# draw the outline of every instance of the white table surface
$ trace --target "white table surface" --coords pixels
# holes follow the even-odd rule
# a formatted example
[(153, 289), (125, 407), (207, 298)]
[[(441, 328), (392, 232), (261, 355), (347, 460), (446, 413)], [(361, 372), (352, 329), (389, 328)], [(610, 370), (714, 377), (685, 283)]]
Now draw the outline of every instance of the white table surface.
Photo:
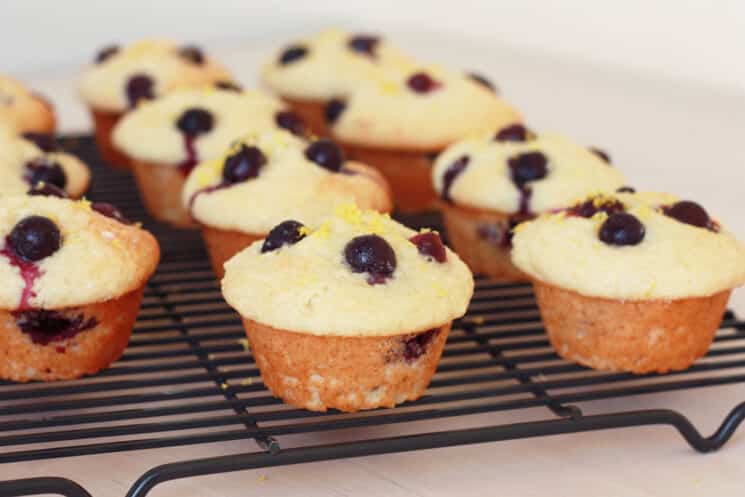
[[(190, 479), (159, 486), (150, 494), (154, 497), (343, 496), (497, 496), (510, 497), (547, 496), (659, 497), (664, 496), (739, 496), (745, 494), (745, 426), (718, 453), (701, 455), (691, 450), (675, 430), (669, 427), (647, 427), (557, 436), (291, 466)], [(667, 190), (700, 202), (745, 240), (745, 219), (743, 215), (745, 102), (743, 94), (604, 67), (557, 59), (512, 48), (403, 32), (394, 34), (401, 44), (427, 58), (482, 72), (497, 82), (504, 95), (522, 109), (534, 129), (559, 131), (589, 145), (597, 145), (611, 152), (614, 162), (637, 188)], [(256, 445), (250, 440), (235, 442), (0, 465), (0, 480), (38, 476), (64, 476), (82, 483), (95, 497), (122, 496), (137, 477), (155, 465), (192, 458), (257, 451)], [(584, 403), (580, 405), (587, 414), (660, 407), (679, 410), (705, 434), (710, 434), (733, 406), (745, 399), (745, 384)], [(42, 75), (27, 82), (55, 100), (63, 132), (86, 130), (89, 122), (75, 92), (76, 68), (49, 75)], [(207, 47), (227, 62), (244, 84), (255, 85), (256, 66), (285, 34), (272, 39), (254, 40), (241, 46)], [(423, 429), (438, 430), (545, 419), (551, 414), (541, 407), (525, 411), (492, 413), (453, 420), (438, 420), (423, 424)], [(295, 439), (296, 443), (327, 444), (338, 439), (335, 433), (322, 433)], [(740, 292), (733, 297), (732, 307), (745, 315), (745, 296)], [(378, 436), (396, 435), (393, 428), (371, 432)]]

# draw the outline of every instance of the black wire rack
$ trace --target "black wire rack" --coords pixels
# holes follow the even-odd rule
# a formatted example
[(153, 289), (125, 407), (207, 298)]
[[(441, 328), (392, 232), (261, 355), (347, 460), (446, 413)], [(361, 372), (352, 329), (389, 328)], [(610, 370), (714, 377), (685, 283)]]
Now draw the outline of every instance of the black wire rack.
[[(64, 146), (91, 163), (95, 179), (89, 197), (118, 205), (130, 219), (140, 219), (160, 240), (163, 260), (149, 284), (129, 347), (116, 365), (94, 377), (52, 384), (0, 383), (0, 463), (4, 463), (247, 439), (247, 453), (211, 458), (207, 446), (203, 459), (172, 463), (151, 469), (132, 485), (127, 497), (145, 497), (155, 485), (176, 479), (264, 467), (595, 430), (653, 425), (673, 425), (691, 446), (702, 453), (719, 449), (732, 435), (745, 416), (745, 402), (735, 406), (712, 436), (704, 438), (685, 416), (673, 410), (660, 409), (587, 415), (575, 404), (581, 402), (745, 382), (745, 324), (728, 311), (709, 354), (686, 371), (662, 375), (634, 375), (593, 371), (560, 359), (550, 347), (543, 330), (531, 288), (523, 284), (503, 285), (479, 278), (467, 316), (455, 323), (437, 372), (424, 398), (398, 407), (352, 414), (310, 412), (282, 404), (263, 387), (237, 315), (223, 302), (198, 233), (174, 230), (153, 222), (144, 211), (130, 176), (102, 166), (89, 136), (64, 138)], [(545, 407), (550, 416), (536, 421), (479, 426), (436, 433), (416, 428), (418, 421)], [(81, 497), (90, 496), (79, 484), (62, 478), (43, 477), (0, 482), (0, 497), (47, 494)], [(346, 441), (288, 448), (283, 441), (294, 435), (344, 431)], [(410, 224), (433, 224), (436, 218), (411, 217), (403, 220)], [(402, 425), (411, 427), (406, 434), (391, 436)]]

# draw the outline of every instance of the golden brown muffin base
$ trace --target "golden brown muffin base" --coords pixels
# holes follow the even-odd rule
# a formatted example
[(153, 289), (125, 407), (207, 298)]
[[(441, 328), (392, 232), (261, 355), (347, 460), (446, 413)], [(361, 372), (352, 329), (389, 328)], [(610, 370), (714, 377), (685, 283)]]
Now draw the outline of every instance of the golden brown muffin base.
[(243, 233), (238, 231), (224, 230), (206, 226), (202, 226), (202, 234), (210, 259), (215, 274), (220, 281), (224, 276), (224, 263), (236, 254), (257, 240), (264, 238), (265, 235)]
[(390, 185), (396, 209), (401, 212), (416, 212), (434, 209), (437, 205), (437, 196), (432, 183), (431, 177), (432, 161), (430, 152), (422, 151), (398, 150), (387, 150), (364, 147), (340, 142), (348, 158), (373, 166), (380, 171)]
[(130, 158), (118, 149), (117, 149), (112, 140), (112, 133), (113, 129), (124, 113), (108, 112), (91, 109), (91, 114), (94, 122), (95, 140), (99, 154), (105, 162), (109, 165), (119, 169), (131, 169)]
[(273, 328), (245, 318), (244, 324), (251, 346), (253, 355), (260, 370), (264, 384), (277, 397), (294, 406), (314, 411), (325, 411), (332, 408), (347, 412), (384, 407), (392, 407), (406, 401), (416, 400), (424, 393), (435, 371), (450, 330), (450, 323), (440, 328), (418, 359), (408, 362), (403, 358), (404, 340), (412, 338), (415, 334), (380, 337), (351, 337), (317, 336)]
[(694, 297), (681, 299), (625, 301), (585, 296), (541, 282), (537, 280), (534, 285), (539, 308), (550, 340), (557, 353), (565, 358), (595, 369), (611, 371), (625, 371), (640, 374), (654, 372), (663, 373), (673, 370), (684, 370), (707, 352), (721, 322), (731, 290), (723, 291), (708, 297)]
[(513, 264), (511, 258), (511, 248), (502, 244), (501, 240), (489, 239), (478, 232), (486, 227), (494, 227), (497, 233), (503, 233), (510, 228), (510, 215), (504, 213), (466, 208), (445, 204), (442, 209), (445, 226), (451, 244), (454, 249), (474, 273), (488, 276), (499, 281), (508, 282), (529, 281), (528, 277)]
[(16, 319), (11, 311), (0, 310), (0, 378), (19, 382), (68, 380), (95, 373), (106, 368), (120, 357), (128, 344), (142, 298), (144, 286), (119, 297), (108, 301), (57, 311), (74, 315), (83, 314), (86, 318), (95, 317), (98, 323), (94, 328), (82, 331), (69, 339), (51, 342), (45, 345), (33, 343), (29, 335), (21, 331), (16, 324)]
[(44, 111), (39, 111), (40, 109), (34, 107), (32, 116), (24, 115), (18, 129), (20, 133), (30, 132), (46, 134), (55, 134), (56, 130), (56, 115), (54, 107), (50, 100), (38, 93), (33, 92), (33, 98), (42, 105)]
[(151, 215), (158, 221), (165, 222), (179, 228), (196, 228), (197, 226), (190, 214), (182, 205), (182, 190), (186, 180), (180, 168), (171, 166), (134, 160), (131, 163), (137, 184), (146, 208)]
[(329, 132), (325, 118), (325, 110), (326, 102), (314, 100), (302, 100), (284, 97), (282, 99), (287, 103), (291, 110), (297, 114), (304, 122), (312, 134), (319, 137), (325, 137), (329, 136)]

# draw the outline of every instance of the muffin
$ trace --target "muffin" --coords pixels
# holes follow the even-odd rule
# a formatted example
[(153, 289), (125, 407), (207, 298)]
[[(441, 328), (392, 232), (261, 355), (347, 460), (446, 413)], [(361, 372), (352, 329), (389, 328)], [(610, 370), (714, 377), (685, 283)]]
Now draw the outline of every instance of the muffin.
[(520, 117), (515, 110), (497, 96), (491, 88), (470, 76), (435, 66), (390, 70), (376, 80), (361, 86), (345, 100), (333, 100), (327, 105), (326, 112), (331, 136), (340, 143), (350, 157), (378, 168), (391, 185), (397, 210), (405, 212), (426, 210), (435, 207), (436, 196), (430, 179), (433, 157), (453, 143), (470, 136), (488, 132), (519, 121)]
[(176, 90), (155, 101), (142, 104), (122, 118), (113, 133), (114, 143), (130, 160), (146, 207), (153, 217), (180, 227), (189, 227), (193, 223), (181, 204), (181, 194), (185, 179), (198, 162), (220, 157), (233, 141), (251, 131), (284, 126), (300, 134), (304, 133), (303, 125), (297, 116), (287, 112), (279, 100), (255, 91), (209, 87)]
[(327, 102), (333, 99), (346, 97), (361, 84), (372, 79), (380, 68), (392, 65), (409, 65), (412, 60), (379, 36), (367, 34), (353, 34), (334, 29), (327, 29), (312, 37), (294, 42), (280, 49), (261, 69), (261, 79), (266, 86), (281, 97), (305, 120), (316, 135), (323, 136), (327, 135), (326, 121), (324, 115)]
[(158, 244), (150, 234), (126, 222), (119, 212), (108, 204), (95, 204), (52, 197), (26, 195), (0, 198), (0, 239), (4, 240), (0, 255), (0, 277), (5, 282), (0, 289), (0, 378), (16, 381), (46, 381), (72, 379), (101, 370), (120, 357), (128, 342), (147, 280), (154, 270), (159, 258)]
[(0, 74), (0, 126), (17, 133), (41, 133), (50, 134), (55, 132), (56, 120), (54, 109), (50, 102), (44, 97), (28, 89), (20, 82), (7, 76)]
[(111, 132), (121, 116), (134, 107), (142, 100), (151, 100), (178, 86), (199, 86), (215, 83), (232, 86), (230, 75), (222, 65), (208, 57), (196, 46), (178, 46), (175, 42), (160, 40), (145, 40), (124, 48), (114, 45), (106, 47), (99, 51), (91, 65), (85, 69), (80, 82), (81, 95), (94, 120), (96, 141), (101, 155), (107, 163), (121, 167), (128, 166), (126, 157), (119, 152), (111, 141)]
[(90, 181), (90, 172), (86, 165), (75, 156), (60, 151), (51, 135), (29, 134), (24, 137), (0, 133), (0, 197), (18, 195), (41, 190), (55, 190), (56, 195), (79, 198), (87, 191)]
[(432, 183), (442, 201), (443, 215), (448, 235), (453, 247), (475, 273), (483, 274), (502, 281), (520, 281), (528, 278), (512, 264), (510, 256), (512, 228), (538, 214), (569, 206), (577, 199), (592, 193), (604, 191), (613, 192), (624, 183), (620, 172), (609, 164), (607, 154), (582, 147), (559, 135), (549, 134), (535, 135), (520, 124), (513, 124), (498, 131), (464, 140), (453, 145), (439, 156), (432, 171)]
[(312, 229), (294, 221), (286, 221), (273, 230), (265, 240), (257, 241), (227, 262), (222, 287), (224, 298), (242, 316), (253, 354), (265, 384), (274, 395), (295, 406), (315, 411), (324, 411), (331, 408), (347, 411), (387, 407), (419, 398), (427, 387), (438, 363), (453, 320), (464, 315), (473, 291), (473, 279), (466, 265), (442, 243), (437, 233), (430, 231), (415, 232), (378, 213), (360, 210), (353, 206), (341, 206), (335, 215)]
[(326, 138), (309, 142), (282, 130), (253, 134), (234, 144), (225, 156), (199, 165), (188, 178), (183, 193), (182, 203), (200, 225), (216, 275), (222, 279), (224, 262), (235, 254), (255, 241), (266, 237), (280, 222), (289, 219), (298, 220), (310, 226), (318, 225), (323, 218), (333, 214), (335, 207), (341, 204), (353, 203), (365, 208), (388, 213), (392, 208), (388, 186), (376, 170), (359, 163), (346, 160), (338, 146)]
[(560, 356), (596, 369), (637, 373), (662, 372), (685, 369), (706, 353), (722, 319), (731, 290), (745, 283), (745, 248), (698, 204), (657, 193), (622, 193), (592, 197), (560, 212), (547, 214), (517, 227), (514, 238), (513, 259), (517, 267), (533, 278), (538, 303), (550, 341)]

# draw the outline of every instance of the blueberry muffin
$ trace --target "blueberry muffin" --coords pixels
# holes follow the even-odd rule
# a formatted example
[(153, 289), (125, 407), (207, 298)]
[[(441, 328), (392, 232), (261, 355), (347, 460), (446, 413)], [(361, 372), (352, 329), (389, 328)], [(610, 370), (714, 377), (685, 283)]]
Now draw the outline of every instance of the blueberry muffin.
[(50, 102), (41, 95), (26, 88), (22, 83), (10, 77), (0, 74), (0, 127), (6, 128), (15, 133), (39, 133), (50, 134), (55, 132), (56, 120), (54, 109)]
[(58, 196), (80, 198), (86, 191), (90, 182), (90, 173), (86, 165), (76, 157), (61, 151), (51, 135), (31, 133), (21, 136), (0, 133), (0, 196), (21, 195), (29, 192), (54, 191)]
[(724, 313), (731, 290), (745, 283), (745, 248), (698, 204), (665, 194), (647, 193), (621, 193), (591, 197), (567, 209), (545, 215), (517, 227), (514, 238), (513, 260), (518, 267), (533, 279), (538, 303), (551, 343), (561, 356), (584, 365), (601, 370), (643, 373), (685, 369), (707, 352)]
[(72, 379), (101, 370), (120, 357), (128, 342), (147, 280), (154, 270), (159, 258), (158, 244), (150, 234), (127, 222), (111, 204), (96, 204), (53, 197), (26, 195), (0, 198), (0, 239), (4, 240), (0, 255), (0, 276), (4, 283), (0, 289), (0, 378), (17, 381)]
[(362, 164), (346, 160), (339, 147), (329, 140), (322, 139), (309, 142), (282, 130), (263, 132), (248, 136), (234, 144), (224, 156), (199, 165), (187, 180), (183, 193), (182, 203), (200, 225), (216, 275), (222, 279), (224, 262), (254, 241), (270, 236), (271, 230), (284, 220), (291, 219), (313, 226), (334, 212), (335, 207), (341, 204), (353, 203), (365, 208), (388, 213), (392, 207), (389, 190), (385, 181), (376, 170)]
[(432, 171), (432, 183), (442, 201), (443, 215), (449, 237), (454, 248), (474, 272), (505, 281), (525, 280), (526, 276), (513, 266), (510, 258), (511, 231), (517, 224), (538, 214), (569, 206), (577, 199), (592, 193), (604, 191), (613, 192), (623, 185), (623, 178), (619, 171), (610, 165), (607, 154), (578, 145), (559, 135), (547, 134), (537, 135), (518, 124), (512, 124), (498, 131), (464, 140), (453, 145), (439, 156)]
[(156, 219), (183, 227), (189, 226), (193, 223), (181, 204), (181, 194), (185, 179), (198, 162), (220, 157), (234, 140), (252, 131), (285, 127), (301, 135), (305, 132), (302, 121), (295, 115), (287, 111), (279, 100), (255, 91), (244, 91), (233, 88), (208, 87), (176, 90), (155, 101), (143, 103), (136, 109), (124, 116), (114, 130), (113, 139), (116, 146), (131, 160), (137, 182), (148, 210)]
[(361, 84), (372, 79), (380, 68), (392, 65), (407, 65), (412, 63), (410, 58), (392, 46), (381, 37), (369, 34), (354, 34), (335, 29), (327, 29), (310, 38), (295, 41), (281, 48), (261, 69), (261, 77), (264, 84), (284, 99), (308, 124), (316, 135), (324, 137), (327, 133), (324, 111), (327, 102), (333, 99), (346, 97)]
[(116, 45), (107, 46), (97, 53), (92, 64), (84, 70), (80, 84), (80, 91), (85, 104), (89, 107), (95, 126), (96, 141), (101, 155), (111, 165), (127, 167), (127, 160), (112, 143), (111, 132), (121, 116), (144, 100), (151, 100), (178, 86), (200, 86), (213, 83), (225, 86), (234, 86), (230, 75), (222, 65), (205, 55), (201, 49), (192, 45), (180, 46), (173, 42), (162, 40), (144, 40), (123, 48)]
[(285, 221), (272, 230), (267, 238), (254, 243), (227, 262), (222, 286), (224, 297), (242, 316), (253, 354), (265, 384), (274, 395), (293, 405), (315, 411), (324, 411), (331, 408), (347, 411), (393, 406), (420, 397), (426, 389), (438, 363), (453, 320), (464, 315), (473, 291), (473, 279), (467, 267), (457, 256), (443, 245), (437, 233), (430, 231), (415, 232), (374, 211), (362, 211), (352, 206), (341, 206), (335, 215), (313, 228), (292, 220)]
[(494, 93), (493, 89), (471, 76), (434, 66), (390, 69), (374, 81), (361, 86), (346, 99), (330, 101), (325, 110), (331, 136), (340, 143), (350, 157), (377, 167), (391, 184), (397, 209), (410, 212), (429, 209), (434, 206), (436, 198), (430, 178), (433, 157), (453, 143), (475, 134), (484, 133), (521, 121), (516, 111)]

